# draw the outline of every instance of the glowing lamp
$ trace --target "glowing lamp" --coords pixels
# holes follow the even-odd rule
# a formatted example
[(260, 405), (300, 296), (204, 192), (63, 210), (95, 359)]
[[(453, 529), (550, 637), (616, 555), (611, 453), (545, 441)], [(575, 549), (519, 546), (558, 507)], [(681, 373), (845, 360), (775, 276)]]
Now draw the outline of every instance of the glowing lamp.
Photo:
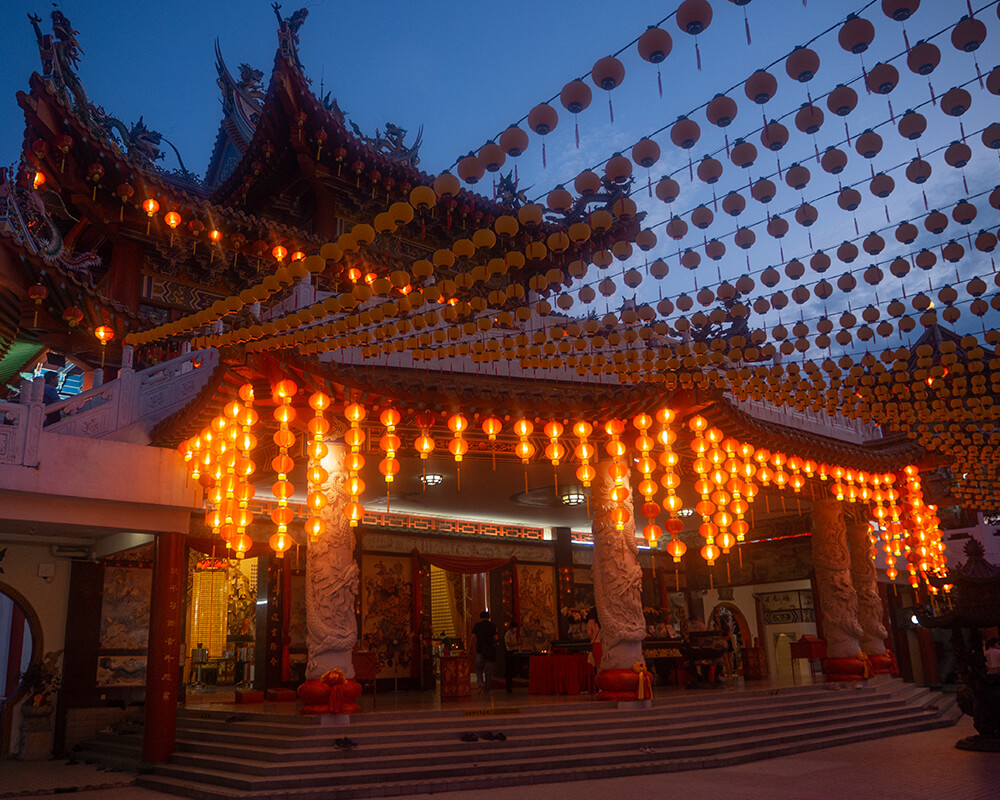
[(713, 566), (716, 560), (721, 554), (720, 548), (713, 544), (706, 544), (701, 548), (700, 553), (703, 559), (707, 562), (708, 566)]
[(63, 318), (71, 328), (76, 326), (83, 318), (84, 314), (82, 310), (74, 306), (70, 306), (65, 309), (63, 313)]
[(649, 524), (644, 527), (642, 532), (644, 537), (650, 546), (655, 546), (656, 542), (661, 538), (663, 532), (661, 527), (655, 524)]
[(529, 441), (525, 440), (518, 443), (515, 447), (515, 453), (522, 461), (522, 463), (527, 464), (534, 455), (536, 450), (535, 446)]
[(288, 250), (284, 246), (280, 245), (277, 245), (272, 248), (272, 254), (276, 261), (282, 262), (288, 254)]
[(516, 435), (523, 438), (531, 435), (534, 430), (534, 426), (532, 422), (526, 419), (521, 419), (514, 423), (514, 431)]
[(154, 198), (148, 198), (142, 202), (142, 210), (151, 218), (158, 212), (160, 205)]
[(269, 544), (272, 549), (278, 558), (283, 558), (285, 553), (291, 546), (293, 541), (289, 535), (285, 532), (277, 532), (270, 537)]
[(687, 549), (686, 545), (679, 539), (672, 539), (666, 546), (666, 550), (672, 557), (674, 562), (680, 562)]
[(610, 517), (615, 524), (617, 530), (623, 530), (625, 525), (631, 517), (629, 511), (625, 508), (620, 506), (611, 510)]
[(45, 174), (41, 171), (35, 171), (33, 178), (33, 186), (36, 190), (45, 184), (46, 180)]
[(380, 415), (380, 421), (389, 433), (392, 433), (401, 420), (401, 415), (399, 411), (394, 408), (387, 408), (382, 411)]
[(489, 441), (494, 441), (502, 428), (502, 422), (497, 418), (492, 416), (485, 419), (482, 423), (482, 430), (488, 437)]
[(453, 438), (448, 445), (449, 452), (453, 455), (456, 462), (460, 462), (465, 453), (467, 453), (469, 445), (466, 440), (459, 438)]
[(181, 223), (182, 219), (179, 213), (175, 211), (170, 211), (164, 216), (164, 220), (171, 229), (176, 229)]
[(596, 470), (594, 466), (587, 464), (579, 467), (576, 471), (576, 476), (584, 487), (589, 487), (596, 476)]
[(229, 542), (230, 547), (236, 554), (236, 558), (243, 558), (246, 552), (250, 550), (253, 544), (251, 537), (245, 534), (239, 534), (234, 536)]
[(344, 414), (346, 419), (354, 425), (358, 424), (366, 418), (366, 410), (362, 404), (354, 403), (345, 407)]
[(707, 421), (704, 417), (696, 416), (691, 418), (688, 422), (689, 429), (693, 432), (698, 433), (705, 431), (709, 425)]
[(324, 520), (319, 518), (308, 518), (305, 524), (305, 529), (310, 538), (314, 540), (322, 536), (326, 529), (326, 524)]
[(435, 444), (433, 438), (427, 435), (420, 435), (414, 442), (414, 447), (422, 460), (426, 460), (429, 454), (434, 450)]
[(361, 520), (363, 519), (364, 511), (363, 507), (358, 502), (353, 502), (345, 504), (343, 511), (345, 517), (348, 519), (350, 527), (357, 527)]

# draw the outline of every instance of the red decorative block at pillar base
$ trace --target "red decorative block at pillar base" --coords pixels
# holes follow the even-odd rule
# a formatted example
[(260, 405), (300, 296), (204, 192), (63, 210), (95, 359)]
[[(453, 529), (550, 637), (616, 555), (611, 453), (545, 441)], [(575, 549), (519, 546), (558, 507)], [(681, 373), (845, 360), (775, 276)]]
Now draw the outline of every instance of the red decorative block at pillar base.
[(883, 674), (896, 675), (896, 667), (894, 657), (889, 653), (883, 654), (869, 655), (872, 673), (876, 675)]
[(858, 681), (871, 677), (872, 673), (869, 661), (856, 657), (847, 657), (843, 658), (822, 658), (822, 670), (827, 682)]
[[(308, 680), (298, 688), (297, 693), (303, 704), (299, 710), (299, 714), (310, 715), (335, 714), (352, 714), (360, 712), (360, 708), (356, 701), (362, 691), (361, 684), (353, 680), (344, 678), (341, 672), (339, 676), (329, 677), (331, 673), (327, 673), (323, 678)], [(339, 673), (338, 669), (332, 673)]]
[(640, 672), (634, 669), (611, 669), (598, 671), (596, 680), (599, 691), (597, 699), (603, 701), (632, 701), (642, 699), (650, 699), (652, 695), (650, 673), (643, 668)]

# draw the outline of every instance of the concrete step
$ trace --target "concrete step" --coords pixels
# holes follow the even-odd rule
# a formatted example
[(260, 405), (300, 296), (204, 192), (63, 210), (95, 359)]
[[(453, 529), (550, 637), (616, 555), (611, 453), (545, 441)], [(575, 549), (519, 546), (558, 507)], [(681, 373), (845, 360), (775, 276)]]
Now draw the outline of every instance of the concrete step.
[[(565, 706), (536, 707), (514, 716), (466, 717), (460, 712), (394, 714), (395, 719), (371, 719), (345, 726), (325, 726), (283, 719), (265, 738), (256, 729), (266, 721), (255, 718), (227, 724), (224, 731), (201, 726), (214, 718), (184, 716), (184, 735), (171, 762), (139, 777), (140, 786), (206, 800), (239, 797), (267, 800), (381, 796), (584, 779), (645, 772), (663, 772), (721, 766), (880, 737), (950, 725), (960, 716), (954, 698), (892, 681), (837, 690), (817, 686), (801, 691), (704, 697), (669, 704), (670, 697), (650, 708), (625, 710), (587, 702)], [(461, 731), (504, 730), (508, 741), (458, 742)], [(334, 750), (332, 740), (346, 735), (359, 744), (356, 750)], [(482, 764), (490, 765), (484, 777)]]

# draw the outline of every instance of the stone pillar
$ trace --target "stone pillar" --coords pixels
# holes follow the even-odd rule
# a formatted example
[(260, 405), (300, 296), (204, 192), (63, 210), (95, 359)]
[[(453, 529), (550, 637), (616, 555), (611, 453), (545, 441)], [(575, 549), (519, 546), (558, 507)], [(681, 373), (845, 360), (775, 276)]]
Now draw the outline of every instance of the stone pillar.
[(156, 534), (151, 596), (146, 681), (145, 719), (142, 760), (149, 763), (166, 761), (174, 749), (175, 740), (181, 635), (181, 616), (182, 594), (185, 581), (184, 534), (167, 532)]
[(347, 475), (344, 465), (344, 446), (330, 444), (330, 454), (322, 465), (331, 473), (324, 490), (330, 502), (320, 515), (326, 523), (326, 531), (317, 541), (309, 543), (306, 573), (306, 607), (308, 658), (306, 679), (317, 679), (330, 670), (340, 668), (348, 679), (353, 677), (352, 651), (357, 639), (355, 604), (359, 588), (359, 569), (354, 557), (355, 535), (343, 513), (343, 509), (348, 500), (344, 487)]
[[(596, 466), (597, 475), (593, 483), (591, 500), (594, 549), (592, 570), (596, 605), (601, 629), (602, 650), (601, 671), (597, 681), (607, 699), (628, 699), (617, 695), (631, 691), (634, 698), (638, 675), (632, 669), (633, 665), (643, 661), (642, 642), (645, 637), (645, 625), (641, 601), (642, 572), (638, 560), (638, 549), (634, 532), (634, 522), (631, 518), (620, 532), (610, 516), (617, 504), (609, 497), (614, 484), (608, 473), (612, 462), (602, 462)], [(631, 516), (633, 510), (631, 497), (624, 503)]]
[(846, 538), (846, 530), (842, 504), (831, 497), (815, 501), (812, 512), (812, 551), (818, 596), (816, 600), (823, 622), (823, 629), (827, 647), (827, 654), (823, 667), (828, 680), (853, 680), (865, 677), (865, 666), (858, 657), (860, 651), (860, 638), (865, 634), (857, 620), (858, 600), (851, 578), (851, 563)]
[(876, 673), (891, 673), (891, 659), (886, 654), (885, 638), (889, 635), (883, 624), (883, 608), (881, 596), (878, 591), (875, 565), (872, 557), (867, 523), (850, 522), (846, 528), (847, 541), (850, 549), (851, 563), (851, 575), (858, 602), (858, 621), (863, 631), (860, 643), (861, 649), (872, 661), (872, 671)]

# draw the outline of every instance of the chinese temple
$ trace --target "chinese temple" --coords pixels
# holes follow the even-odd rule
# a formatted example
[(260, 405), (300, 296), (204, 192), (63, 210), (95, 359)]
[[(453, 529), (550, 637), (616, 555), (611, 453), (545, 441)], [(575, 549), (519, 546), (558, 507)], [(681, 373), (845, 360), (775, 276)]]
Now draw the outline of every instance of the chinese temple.
[[(611, 97), (629, 71), (668, 69), (682, 38), (713, 35), (708, 0), (683, 0), (672, 14), (440, 174), (421, 172), (422, 137), (391, 123), (369, 136), (310, 81), (298, 52), (309, 14), (276, 12), (278, 44), (269, 74), (244, 63), (232, 71), (215, 45), (222, 118), (203, 178), (148, 121), (122, 122), (83, 87), (77, 31), (62, 12), (30, 17), (42, 64), (15, 99), (24, 119), (23, 152), (0, 176), (0, 608), (3, 756), (63, 752), (107, 724), (109, 709), (143, 706), (142, 761), (163, 764), (174, 754), (178, 711), (226, 703), (294, 702), (301, 717), (361, 719), (388, 692), (433, 695), (441, 706), (475, 702), (470, 633), (483, 611), (518, 643), (504, 647), (495, 678), (528, 704), (556, 658), (573, 657), (575, 698), (641, 712), (675, 688), (761, 681), (946, 683), (932, 631), (908, 623), (913, 609), (949, 606), (949, 546), (985, 536), (998, 502), (1000, 348), (996, 270), (1000, 70), (983, 63), (981, 43), (1000, 32), (994, 3), (919, 38), (920, 0), (885, 1), (821, 33), (631, 147), (532, 200), (517, 179), (518, 159), (542, 149), (560, 119), (585, 113), (599, 88)], [(858, 59), (852, 73), (812, 84), (826, 48)], [(963, 84), (926, 87), (942, 58), (960, 65)], [(900, 39), (891, 57), (862, 59), (876, 33)], [(666, 163), (668, 149), (687, 163), (658, 179), (635, 176)], [(756, 261), (757, 237), (781, 247), (782, 262)], [(878, 122), (858, 127), (851, 112), (878, 101)], [(61, 673), (61, 684), (20, 680), (28, 668)], [(689, 155), (704, 134), (721, 144), (698, 162)], [(785, 256), (790, 221), (809, 249)], [(909, 81), (926, 101), (891, 105)], [(774, 317), (790, 302), (817, 315)], [(808, 102), (773, 101), (779, 84)], [(814, 194), (809, 171), (836, 187)], [(908, 190), (905, 209), (894, 204), (894, 186)], [(601, 628), (596, 654), (589, 618)]]

